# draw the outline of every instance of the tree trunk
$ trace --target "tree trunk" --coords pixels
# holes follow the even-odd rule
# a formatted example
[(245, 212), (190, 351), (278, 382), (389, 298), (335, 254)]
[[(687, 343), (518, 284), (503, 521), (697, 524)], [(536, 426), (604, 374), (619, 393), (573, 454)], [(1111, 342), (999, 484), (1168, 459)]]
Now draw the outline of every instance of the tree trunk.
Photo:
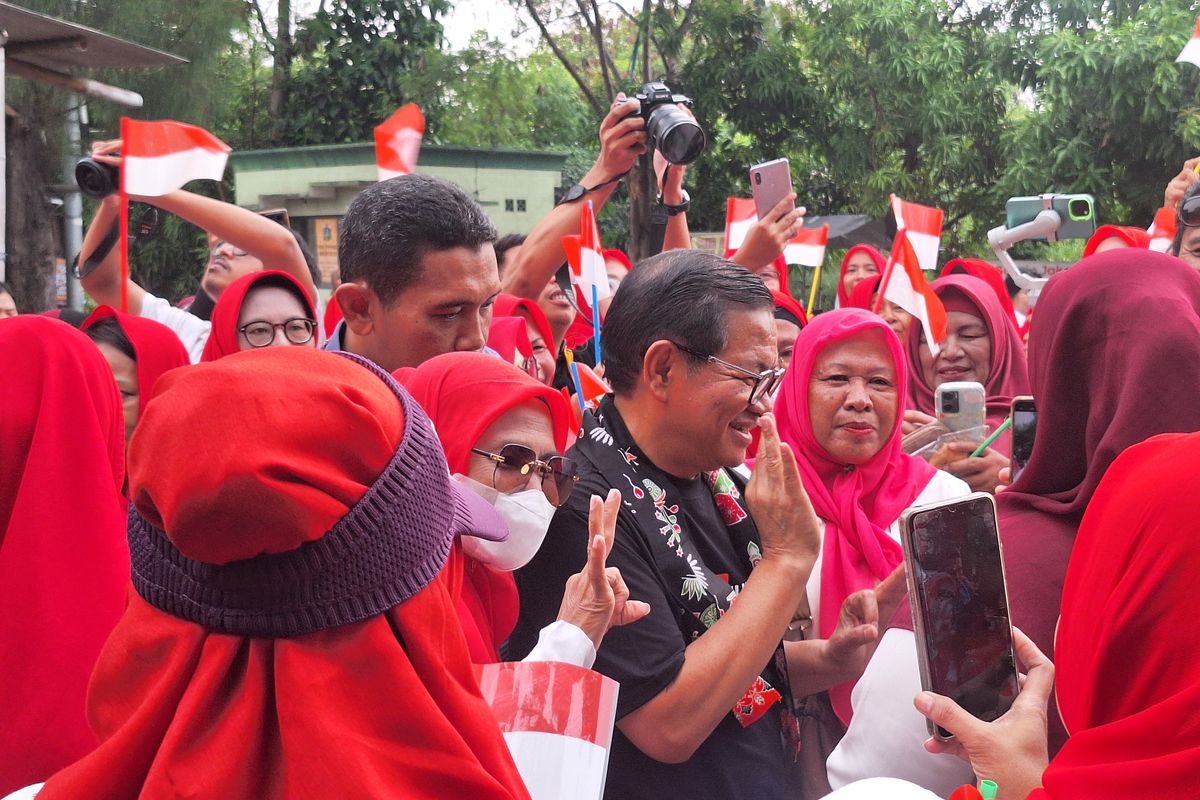
[(54, 222), (45, 191), (47, 180), (41, 169), (44, 165), (58, 163), (57, 159), (50, 158), (33, 124), (26, 119), (9, 117), (6, 128), (7, 162), (7, 280), (18, 308), (23, 313), (37, 313), (56, 307), (54, 276), (55, 252)]
[(287, 90), (293, 51), (293, 44), (291, 28), (291, 0), (279, 0), (278, 5), (277, 25), (273, 63), (272, 85), (269, 103), (269, 111), (272, 122), (271, 131), (271, 141), (274, 146), (282, 143), (285, 130), (284, 116), (287, 104)]

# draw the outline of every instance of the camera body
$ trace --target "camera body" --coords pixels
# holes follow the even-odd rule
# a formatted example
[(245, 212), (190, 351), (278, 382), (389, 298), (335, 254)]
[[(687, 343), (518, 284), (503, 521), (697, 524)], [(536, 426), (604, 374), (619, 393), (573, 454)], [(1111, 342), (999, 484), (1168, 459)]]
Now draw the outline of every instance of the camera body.
[(99, 200), (118, 191), (120, 183), (119, 168), (97, 161), (89, 156), (77, 162), (74, 173), (76, 182), (82, 194), (94, 199)]
[(657, 81), (644, 84), (634, 96), (641, 104), (639, 115), (645, 120), (648, 146), (659, 150), (669, 163), (680, 165), (689, 164), (702, 156), (706, 146), (706, 137), (703, 130), (693, 118), (679, 108), (678, 103), (693, 108), (693, 101), (685, 95), (674, 93), (664, 82)]

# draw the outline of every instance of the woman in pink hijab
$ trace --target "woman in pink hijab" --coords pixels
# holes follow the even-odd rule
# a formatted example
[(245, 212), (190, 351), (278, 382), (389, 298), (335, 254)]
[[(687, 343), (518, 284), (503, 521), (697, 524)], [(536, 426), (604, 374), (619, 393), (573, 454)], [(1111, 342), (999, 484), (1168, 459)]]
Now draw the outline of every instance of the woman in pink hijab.
[[(801, 333), (775, 405), (781, 439), (794, 450), (805, 488), (824, 527), (822, 550), (808, 583), (808, 601), (817, 637), (828, 638), (837, 623), (837, 613), (822, 613), (822, 609), (837, 609), (852, 592), (875, 586), (902, 562), (897, 519), (908, 506), (965, 495), (970, 490), (960, 481), (902, 452), (900, 420), (907, 394), (907, 362), (897, 336), (881, 318), (862, 309), (840, 309), (817, 316)], [(849, 683), (829, 690), (834, 708), (844, 723), (850, 719)]]

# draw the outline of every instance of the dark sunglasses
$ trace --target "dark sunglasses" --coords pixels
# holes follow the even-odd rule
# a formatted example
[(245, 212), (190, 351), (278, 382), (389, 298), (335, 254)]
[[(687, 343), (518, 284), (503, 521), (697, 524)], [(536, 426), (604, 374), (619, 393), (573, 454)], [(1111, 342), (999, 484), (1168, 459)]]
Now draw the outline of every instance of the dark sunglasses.
[(1200, 195), (1189, 198), (1178, 207), (1177, 214), (1179, 223), (1186, 227), (1200, 227)]
[(570, 459), (560, 456), (554, 456), (542, 461), (531, 448), (518, 444), (504, 444), (498, 454), (472, 447), (472, 453), (485, 457), (495, 463), (492, 485), (499, 492), (510, 493), (518, 490), (527, 483), (530, 472), (535, 470), (541, 477), (541, 488), (550, 503), (558, 508), (566, 502), (579, 478), (577, 465)]

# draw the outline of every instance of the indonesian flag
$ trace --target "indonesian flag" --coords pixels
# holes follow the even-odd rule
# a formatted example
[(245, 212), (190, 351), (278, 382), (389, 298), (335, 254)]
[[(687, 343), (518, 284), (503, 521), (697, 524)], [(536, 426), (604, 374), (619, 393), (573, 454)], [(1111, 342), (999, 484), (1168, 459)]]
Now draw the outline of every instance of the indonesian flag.
[(792, 239), (788, 241), (783, 250), (784, 261), (789, 264), (798, 264), (811, 267), (821, 266), (824, 260), (828, 234), (828, 225), (823, 225), (819, 228), (800, 228)]
[(1192, 36), (1186, 44), (1176, 60), (1176, 62), (1185, 62), (1200, 66), (1200, 19), (1198, 19)]
[(536, 662), (507, 662), (475, 666), (482, 696), (491, 707), (520, 774), (533, 800), (559, 800), (565, 798), (584, 800), (602, 800), (614, 724), (619, 684), (597, 672), (566, 663)]
[(1169, 249), (1176, 233), (1176, 213), (1174, 209), (1163, 207), (1157, 211), (1153, 222), (1147, 230), (1151, 238), (1147, 249), (1157, 252), (1166, 253)]
[(937, 261), (943, 218), (943, 210), (928, 207), (905, 201), (892, 194), (891, 204), (898, 230), (908, 231), (908, 240), (918, 259), (922, 270), (932, 271), (937, 269)]
[(374, 128), (377, 168), (380, 181), (401, 175), (409, 174), (415, 169), (425, 127), (425, 120), (421, 109), (414, 103), (409, 103), (401, 107), (380, 125)]
[(947, 322), (944, 306), (926, 280), (916, 251), (909, 239), (911, 232), (901, 228), (897, 233), (884, 273), (885, 287), (882, 297), (907, 311), (919, 320), (923, 328), (931, 353), (937, 355), (940, 349), (939, 343), (945, 339), (947, 334)]
[(576, 362), (584, 404), (593, 410), (597, 408), (600, 400), (612, 391), (608, 384), (594, 372), (592, 368), (582, 362)]
[(140, 121), (123, 117), (121, 125), (123, 143), (121, 176), (122, 190), (126, 195), (161, 196), (179, 189), (190, 181), (198, 179), (221, 180), (231, 148), (209, 132), (197, 126), (168, 120), (158, 121)]
[(727, 201), (727, 215), (725, 231), (725, 258), (730, 257), (741, 247), (750, 228), (756, 223), (758, 219), (754, 200), (750, 199), (729, 197)]
[(593, 286), (597, 300), (611, 296), (601, 242), (592, 204), (589, 200), (581, 211), (581, 234), (577, 236), (571, 235), (562, 237), (562, 242), (571, 273), (571, 281), (575, 289), (577, 304), (587, 323), (592, 319)]

